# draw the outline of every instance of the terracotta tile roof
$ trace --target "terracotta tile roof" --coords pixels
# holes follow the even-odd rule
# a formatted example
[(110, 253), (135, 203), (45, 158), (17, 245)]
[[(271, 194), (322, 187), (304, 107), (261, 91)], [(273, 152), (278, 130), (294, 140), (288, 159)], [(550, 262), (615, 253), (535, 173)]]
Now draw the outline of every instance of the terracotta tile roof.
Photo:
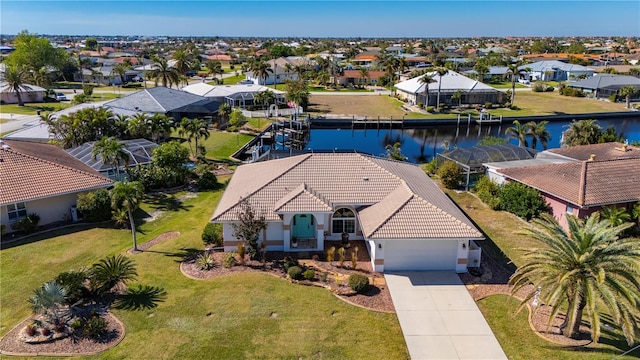
[[(376, 237), (399, 238), (452, 238), (467, 237), (482, 238), (481, 234), (466, 217), (422, 170), (411, 164), (350, 153), (346, 154), (309, 154), (241, 166), (237, 169), (212, 217), (212, 221), (235, 221), (240, 198), (246, 198), (257, 211), (262, 212), (269, 221), (281, 221), (277, 212), (290, 211), (306, 211), (331, 212), (341, 205), (351, 205), (357, 207), (370, 206), (360, 212), (359, 217), (370, 234)], [(406, 228), (405, 223), (414, 224)]]
[(37, 158), (72, 168), (92, 174), (101, 176), (101, 174), (92, 168), (68, 153), (64, 150), (54, 145), (27, 141), (23, 141), (2, 139), (3, 143), (10, 146), (10, 149), (25, 155), (29, 155)]
[(581, 161), (556, 164), (504, 169), (497, 170), (508, 178), (523, 183), (539, 190), (544, 193), (557, 197), (577, 206), (584, 207), (634, 202), (640, 200), (640, 158), (630, 158), (601, 161)]
[(1, 149), (0, 154), (0, 199), (0, 205), (43, 198), (89, 190), (110, 186), (113, 182), (105, 177), (60, 164), (45, 160), (29, 155), (23, 154), (11, 149)]
[(640, 148), (628, 145), (625, 152), (621, 149), (625, 146), (621, 143), (613, 142), (611, 143), (607, 143), (587, 145), (558, 148), (546, 150), (549, 152), (577, 160), (584, 161), (589, 159), (591, 155), (595, 155), (595, 161), (629, 158), (640, 158)]

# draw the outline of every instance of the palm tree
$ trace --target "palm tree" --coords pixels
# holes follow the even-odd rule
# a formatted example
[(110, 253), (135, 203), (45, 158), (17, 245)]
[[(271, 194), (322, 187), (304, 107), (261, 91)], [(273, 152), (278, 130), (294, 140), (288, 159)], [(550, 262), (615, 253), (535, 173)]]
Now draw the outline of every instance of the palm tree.
[(263, 61), (257, 61), (252, 64), (251, 72), (252, 71), (254, 75), (260, 79), (262, 79), (264, 85), (266, 85), (268, 76), (273, 73), (273, 71), (268, 63), (267, 63)]
[(515, 99), (515, 86), (518, 76), (523, 70), (518, 69), (524, 64), (524, 61), (520, 60), (516, 62), (508, 64), (507, 66), (507, 70), (505, 73), (505, 77), (509, 77), (511, 81), (512, 89), (511, 93), (511, 97), (510, 101), (513, 106)]
[(319, 84), (324, 86), (327, 87), (327, 85), (330, 81), (330, 76), (328, 71), (324, 70), (321, 71), (316, 74), (316, 79)]
[(268, 89), (267, 90), (259, 92), (256, 93), (254, 97), (254, 102), (261, 104), (262, 104), (265, 110), (265, 118), (269, 118), (268, 111), (269, 105), (274, 102), (276, 98), (274, 92)]
[(627, 223), (631, 222), (632, 219), (631, 214), (628, 213), (625, 208), (621, 207), (611, 206), (605, 206), (599, 211), (601, 219), (606, 220), (610, 222), (611, 226), (618, 226)]
[(121, 81), (121, 85), (125, 83), (125, 79), (124, 77), (127, 71), (131, 69), (131, 67), (130, 63), (126, 62), (122, 62), (113, 67), (113, 72), (119, 75)]
[(130, 281), (136, 280), (138, 274), (134, 262), (130, 259), (120, 254), (116, 256), (110, 256), (100, 260), (99, 262), (93, 265), (90, 270), (90, 279), (92, 290), (99, 294), (103, 294), (108, 292), (120, 283), (125, 284)]
[(600, 220), (598, 212), (583, 221), (567, 214), (568, 232), (563, 229), (551, 215), (543, 214), (541, 218), (533, 220), (534, 227), (525, 228), (524, 232), (541, 246), (524, 249), (524, 265), (518, 268), (508, 283), (513, 286), (512, 294), (534, 285), (522, 301), (519, 309), (525, 306), (535, 295), (537, 289), (540, 299), (552, 308), (550, 319), (554, 318), (561, 309), (566, 309), (567, 316), (562, 328), (564, 335), (573, 338), (579, 337), (579, 329), (585, 310), (589, 320), (592, 339), (596, 342), (600, 337), (601, 323), (600, 310), (606, 310), (616, 324), (621, 326), (628, 343), (632, 344), (637, 338), (638, 331), (637, 308), (640, 297), (640, 243), (637, 239), (619, 238), (619, 234), (633, 225), (627, 224), (611, 227), (609, 220)]
[(34, 295), (29, 300), (33, 312), (43, 314), (51, 324), (60, 324), (64, 322), (63, 319), (68, 315), (68, 311), (64, 306), (67, 295), (67, 290), (55, 281), (53, 280), (46, 283), (40, 288), (34, 290)]
[(441, 91), (442, 77), (448, 73), (450, 71), (446, 68), (442, 67), (437, 67), (432, 70), (438, 75), (438, 87), (437, 102), (436, 107), (439, 112), (440, 106), (440, 95)]
[(190, 53), (188, 51), (181, 49), (177, 49), (173, 54), (172, 59), (175, 60), (174, 66), (177, 70), (185, 79), (185, 84), (188, 85), (188, 82), (186, 78), (186, 73), (190, 70), (193, 65), (193, 60)]
[(484, 75), (488, 73), (489, 71), (488, 66), (482, 62), (477, 62), (474, 66), (474, 70), (476, 71), (477, 75), (477, 80), (481, 82), (483, 82), (484, 78)]
[(528, 147), (527, 137), (530, 136), (530, 132), (528, 131), (529, 127), (525, 124), (525, 125), (521, 124), (518, 120), (513, 120), (513, 126), (506, 129), (504, 134), (507, 135), (509, 139), (513, 138), (518, 140), (518, 146), (523, 147)]
[(429, 84), (437, 81), (433, 79), (433, 74), (425, 73), (419, 80), (419, 82), (424, 84), (424, 90), (425, 100), (424, 107), (427, 108), (429, 104)]
[(408, 68), (408, 65), (405, 57), (400, 57), (397, 62), (398, 79), (400, 79), (400, 75)]
[(131, 138), (147, 138), (149, 135), (149, 128), (147, 124), (149, 120), (149, 116), (145, 113), (136, 113), (128, 120), (127, 125), (127, 132)]
[[(208, 124), (205, 120), (199, 119), (190, 119), (185, 117), (180, 121), (180, 126), (178, 132), (181, 136), (186, 135), (190, 146), (190, 150), (194, 158), (199, 148), (198, 145), (199, 138), (204, 137), (206, 140), (210, 135), (208, 128)], [(195, 153), (191, 145), (191, 140), (195, 140)]]
[(629, 109), (630, 107), (630, 99), (637, 94), (638, 94), (638, 90), (639, 89), (634, 86), (623, 86), (623, 87), (619, 89), (619, 94), (624, 97), (625, 97), (626, 103), (626, 108)]
[(119, 141), (114, 137), (102, 137), (99, 141), (95, 142), (92, 149), (92, 157), (94, 161), (100, 156), (104, 164), (111, 165), (111, 169), (115, 170), (117, 180), (121, 179), (120, 178), (119, 164), (122, 159), (127, 165), (130, 159), (129, 155), (125, 150), (124, 144)]
[(178, 85), (180, 78), (180, 74), (176, 68), (168, 64), (168, 61), (162, 58), (155, 57), (154, 59), (153, 68), (150, 72), (150, 76), (155, 79), (156, 85), (161, 81), (163, 87), (167, 87), (167, 83), (171, 87), (174, 83)]
[(161, 136), (166, 134), (170, 132), (172, 127), (172, 118), (164, 114), (155, 114), (149, 118), (147, 122), (148, 127), (148, 131), (151, 135), (151, 141), (158, 143)]
[(551, 133), (545, 128), (549, 122), (545, 120), (538, 123), (531, 121), (524, 125), (528, 130), (529, 135), (531, 138), (531, 148), (536, 149), (538, 140), (542, 145), (544, 150), (546, 150), (548, 145), (549, 140), (551, 140)]
[(133, 241), (133, 250), (138, 252), (137, 243), (135, 222), (134, 220), (133, 213), (138, 207), (144, 195), (144, 188), (142, 183), (136, 181), (132, 182), (127, 181), (119, 182), (114, 183), (114, 187), (112, 190), (112, 207), (117, 210), (118, 209), (127, 208), (129, 223), (131, 228)]
[(563, 145), (568, 146), (586, 145), (599, 143), (597, 142), (602, 132), (602, 129), (597, 120), (591, 119), (586, 120), (573, 121), (567, 130), (563, 132), (561, 141)]
[(368, 83), (369, 74), (368, 69), (364, 67), (360, 67), (359, 70), (360, 79), (363, 80), (365, 85)]
[(220, 61), (214, 60), (216, 61), (207, 61), (205, 64), (206, 70), (207, 68), (207, 73), (210, 75), (218, 82), (221, 81), (215, 76), (219, 75), (222, 75), (224, 72), (223, 68), (222, 70), (222, 65)]
[(28, 73), (23, 67), (15, 66), (11, 66), (7, 65), (4, 72), (4, 81), (7, 82), (8, 88), (13, 92), (15, 92), (18, 102), (18, 106), (22, 107), (24, 104), (21, 95), (22, 92), (27, 91), (31, 91), (33, 87), (27, 85)]
[(230, 105), (226, 103), (224, 103), (220, 105), (217, 112), (217, 115), (223, 120), (227, 119), (228, 121), (228, 118), (232, 111), (232, 109)]

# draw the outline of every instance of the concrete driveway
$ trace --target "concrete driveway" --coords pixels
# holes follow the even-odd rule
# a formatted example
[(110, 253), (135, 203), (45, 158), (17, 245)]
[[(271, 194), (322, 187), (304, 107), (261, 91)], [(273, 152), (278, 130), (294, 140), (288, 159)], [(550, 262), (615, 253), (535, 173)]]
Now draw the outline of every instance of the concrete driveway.
[(384, 274), (410, 354), (412, 360), (423, 359), (507, 359), (507, 358), (479, 309), (456, 273), (447, 271), (404, 271)]

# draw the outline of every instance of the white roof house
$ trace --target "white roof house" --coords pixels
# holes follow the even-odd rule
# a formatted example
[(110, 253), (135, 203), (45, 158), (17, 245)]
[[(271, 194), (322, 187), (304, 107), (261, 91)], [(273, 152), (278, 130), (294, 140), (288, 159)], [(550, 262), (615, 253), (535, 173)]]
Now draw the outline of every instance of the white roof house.
[[(416, 104), (421, 103), (429, 105), (435, 105), (438, 91), (440, 90), (441, 103), (457, 105), (457, 101), (451, 99), (452, 95), (459, 90), (463, 92), (461, 103), (466, 104), (482, 104), (486, 102), (498, 103), (502, 96), (501, 92), (494, 88), (479, 81), (470, 78), (453, 71), (449, 71), (441, 78), (436, 72), (431, 72), (396, 84), (395, 86), (400, 97)], [(421, 81), (422, 77), (431, 75), (434, 81), (428, 84)], [(425, 101), (427, 92), (429, 96), (428, 102)]]
[[(260, 241), (266, 241), (269, 250), (290, 252), (301, 251), (324, 251), (324, 240), (340, 240), (345, 232), (354, 240), (365, 240), (373, 268), (377, 271), (408, 270), (453, 270), (466, 273), (470, 241), (483, 239), (482, 235), (465, 215), (418, 166), (406, 163), (354, 153), (313, 153), (239, 166), (212, 216), (212, 222), (223, 223), (224, 251), (235, 251), (239, 242), (234, 236), (232, 224), (237, 221), (243, 199), (247, 200), (254, 210), (264, 215), (268, 223), (267, 229), (260, 235)], [(294, 239), (304, 244), (294, 248)]]
[(182, 88), (182, 91), (208, 98), (211, 98), (221, 103), (226, 103), (233, 107), (239, 107), (244, 108), (254, 104), (254, 94), (268, 90), (274, 93), (277, 103), (284, 104), (286, 92), (261, 85), (253, 84), (221, 85), (211, 85), (204, 83), (196, 83)]
[(529, 72), (529, 80), (534, 81), (538, 80), (547, 81), (564, 81), (580, 77), (581, 76), (585, 76), (589, 77), (595, 75), (595, 70), (581, 65), (574, 64), (570, 64), (555, 60), (550, 60), (548, 61), (541, 61), (520, 66), (518, 70), (525, 70)]

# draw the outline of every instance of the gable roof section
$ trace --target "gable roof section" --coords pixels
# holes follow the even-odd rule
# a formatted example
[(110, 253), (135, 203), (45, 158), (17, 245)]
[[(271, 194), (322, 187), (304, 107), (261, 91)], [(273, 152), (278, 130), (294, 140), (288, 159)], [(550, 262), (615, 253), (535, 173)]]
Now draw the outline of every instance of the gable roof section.
[(580, 161), (584, 161), (589, 159), (591, 155), (595, 155), (595, 161), (631, 158), (640, 158), (640, 148), (636, 147), (630, 145), (626, 146), (626, 151), (622, 151), (624, 144), (617, 142), (597, 144), (557, 148), (546, 150), (551, 153), (563, 156)]
[(49, 144), (26, 141), (3, 139), (2, 142), (9, 146), (13, 150), (24, 155), (27, 155), (57, 164), (65, 166), (92, 174), (101, 176), (100, 173), (95, 170), (81, 161), (70, 155), (64, 150), (54, 145)]
[(161, 87), (154, 87), (156, 88), (145, 89), (111, 101), (107, 102), (104, 106), (113, 108), (150, 113), (165, 113), (175, 111), (181, 108), (198, 102), (206, 99), (206, 98), (183, 91)]
[(332, 206), (325, 201), (324, 197), (309, 188), (303, 183), (275, 203), (274, 207), (274, 211), (279, 213), (284, 212), (328, 212), (332, 211)]
[(107, 187), (111, 185), (112, 181), (104, 177), (25, 154), (9, 149), (1, 149), (0, 154), (0, 197), (0, 205), (56, 196)]
[(551, 60), (547, 61), (541, 61), (523, 65), (517, 69), (523, 70), (528, 69), (533, 72), (544, 72), (548, 70), (561, 70), (567, 72), (583, 72), (592, 73), (596, 72), (592, 69), (581, 65), (575, 64), (570, 64), (555, 60)]
[[(258, 212), (262, 212), (267, 220), (280, 221), (277, 212), (289, 211), (302, 212), (316, 211), (321, 212), (332, 211), (343, 205), (359, 206), (370, 206), (360, 212), (359, 217), (365, 223), (363, 227), (373, 236), (392, 238), (452, 238), (467, 237), (482, 238), (481, 234), (466, 217), (422, 170), (415, 165), (353, 153), (335, 154), (315, 153), (258, 163), (243, 165), (237, 169), (212, 217), (212, 221), (234, 221), (241, 198), (245, 197)], [(412, 230), (402, 231), (402, 225), (407, 222), (415, 225)]]
[(423, 83), (419, 80), (427, 74), (420, 76), (395, 84), (396, 88), (405, 92), (415, 94), (420, 94), (425, 92), (425, 87), (428, 86), (429, 91), (436, 91), (439, 87), (439, 81), (443, 81), (439, 89), (443, 92), (449, 92), (459, 90), (471, 92), (498, 92), (498, 90), (490, 86), (476, 80), (471, 79), (458, 73), (450, 71), (441, 78), (434, 72), (427, 73), (432, 76), (435, 82), (428, 84)]
[(497, 170), (509, 178), (537, 189), (542, 192), (559, 198), (577, 206), (584, 207), (597, 206), (633, 202), (640, 200), (640, 158), (630, 158), (600, 161), (580, 161), (557, 164), (533, 166), (517, 168), (501, 169)]
[(587, 89), (603, 89), (609, 87), (636, 86), (634, 87), (640, 88), (640, 79), (636, 77), (632, 76), (625, 75), (603, 74), (598, 74), (594, 76), (586, 79), (585, 79), (569, 83), (569, 86), (573, 87), (577, 87)]

